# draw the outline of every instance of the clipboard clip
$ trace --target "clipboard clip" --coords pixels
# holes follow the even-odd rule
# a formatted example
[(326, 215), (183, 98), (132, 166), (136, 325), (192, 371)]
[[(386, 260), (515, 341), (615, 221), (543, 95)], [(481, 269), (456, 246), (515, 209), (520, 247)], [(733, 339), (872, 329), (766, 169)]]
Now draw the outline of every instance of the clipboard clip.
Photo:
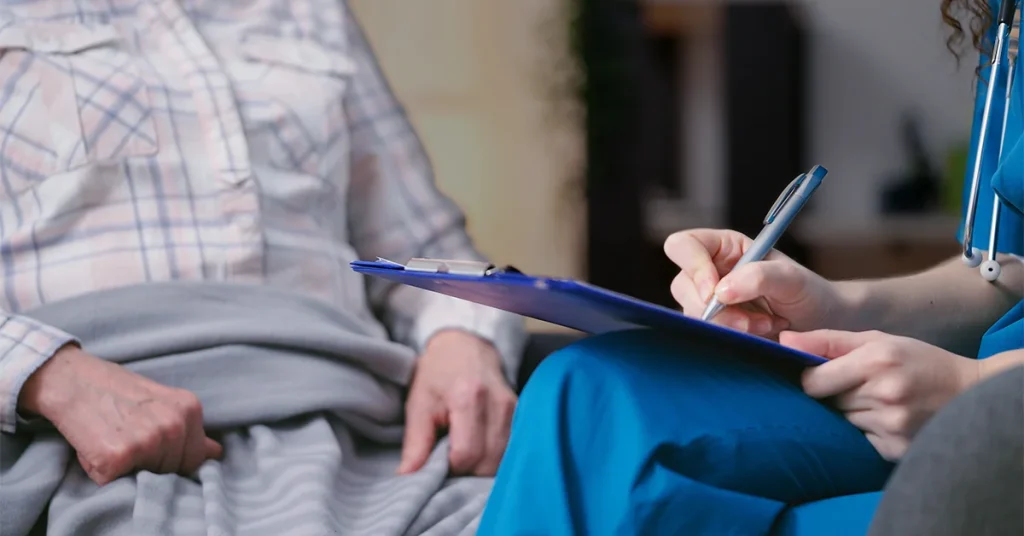
[(435, 259), (419, 258), (414, 258), (404, 265), (378, 257), (378, 262), (395, 266), (400, 266), (409, 271), (475, 276), (479, 277), (492, 275), (500, 273), (522, 273), (512, 266), (498, 267), (488, 262), (480, 261)]

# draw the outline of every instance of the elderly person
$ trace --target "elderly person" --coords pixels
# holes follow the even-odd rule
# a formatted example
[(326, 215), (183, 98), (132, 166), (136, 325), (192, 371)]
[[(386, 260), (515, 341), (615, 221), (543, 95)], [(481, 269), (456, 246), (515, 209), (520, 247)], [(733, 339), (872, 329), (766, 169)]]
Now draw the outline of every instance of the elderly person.
[(477, 258), (458, 208), (436, 189), (426, 156), (346, 3), (333, 0), (221, 2), (45, 0), (0, 4), (0, 482), (0, 533), (14, 536), (44, 526), (55, 535), (302, 534), (471, 534), (503, 452), (516, 399), (512, 385), (524, 336), (519, 317), (439, 295), (364, 279), (347, 268), (356, 258), (423, 256)]

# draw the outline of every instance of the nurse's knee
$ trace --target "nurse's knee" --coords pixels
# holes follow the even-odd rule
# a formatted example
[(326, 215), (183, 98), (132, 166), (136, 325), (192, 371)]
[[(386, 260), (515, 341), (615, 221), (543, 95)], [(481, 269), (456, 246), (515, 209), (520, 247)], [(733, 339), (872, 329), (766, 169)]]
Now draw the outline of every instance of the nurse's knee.
[(562, 390), (566, 383), (576, 379), (585, 378), (587, 382), (612, 382), (630, 384), (668, 375), (679, 376), (720, 369), (735, 368), (733, 357), (718, 349), (692, 341), (686, 341), (658, 332), (647, 330), (626, 330), (589, 337), (566, 347), (545, 358), (529, 378), (524, 389), (524, 395)]
[(567, 403), (589, 391), (616, 380), (617, 375), (614, 370), (613, 359), (605, 342), (609, 335), (598, 335), (578, 341), (551, 354), (544, 359), (531, 374), (522, 390), (516, 412), (518, 421), (523, 414), (541, 414), (566, 413), (571, 405)]
[[(611, 333), (587, 338), (550, 355), (539, 365), (527, 382), (520, 398), (518, 413), (568, 417), (586, 419), (595, 414), (591, 409), (600, 402), (619, 406), (660, 405), (669, 400), (682, 416), (691, 408), (697, 407), (707, 414), (708, 400), (735, 399), (737, 392), (746, 393), (745, 399), (767, 402), (787, 398), (802, 397), (788, 373), (770, 372), (754, 365), (732, 352), (705, 342), (686, 340), (650, 330), (630, 330)], [(731, 403), (716, 409), (717, 413), (748, 413), (753, 410)]]
[(601, 383), (621, 379), (620, 363), (636, 353), (640, 347), (650, 342), (650, 334), (644, 331), (625, 331), (593, 336), (574, 343), (551, 354), (542, 361), (530, 376), (523, 390), (521, 398), (525, 401), (535, 398), (549, 398), (553, 395), (558, 396), (572, 383)]
[(521, 394), (518, 413), (587, 413), (585, 402), (579, 412), (580, 401), (613, 397), (644, 389), (658, 383), (679, 381), (682, 375), (673, 370), (666, 370), (666, 363), (677, 362), (672, 367), (686, 366), (678, 360), (679, 344), (667, 341), (657, 333), (645, 330), (630, 330), (598, 335), (579, 341), (552, 354), (543, 360), (528, 380)]
[[(575, 377), (578, 377), (592, 358), (579, 348), (580, 343), (576, 343), (551, 354), (544, 359), (530, 375), (522, 391), (517, 412), (521, 412), (532, 407), (533, 401), (538, 401), (542, 407), (547, 405), (553, 399), (557, 399)], [(600, 373), (600, 365), (592, 364), (588, 371), (592, 375)]]

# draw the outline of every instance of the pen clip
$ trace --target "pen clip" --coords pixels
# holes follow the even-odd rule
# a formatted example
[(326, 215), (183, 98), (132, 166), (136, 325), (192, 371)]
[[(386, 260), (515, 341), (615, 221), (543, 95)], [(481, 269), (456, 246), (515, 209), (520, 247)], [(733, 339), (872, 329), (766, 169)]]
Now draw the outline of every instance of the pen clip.
[(766, 225), (772, 223), (779, 213), (789, 200), (805, 178), (806, 178), (806, 174), (800, 174), (790, 183), (775, 202), (764, 219), (763, 224)]

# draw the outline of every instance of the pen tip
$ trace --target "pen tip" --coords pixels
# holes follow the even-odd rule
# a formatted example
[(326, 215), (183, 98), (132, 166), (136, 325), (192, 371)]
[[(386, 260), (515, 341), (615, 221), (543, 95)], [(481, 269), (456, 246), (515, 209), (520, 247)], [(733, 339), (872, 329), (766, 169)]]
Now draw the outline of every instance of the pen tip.
[(709, 304), (705, 309), (701, 317), (704, 322), (711, 320), (714, 316), (722, 307), (721, 303), (717, 299), (713, 297)]
[(708, 306), (703, 312), (701, 316), (701, 320), (706, 322), (710, 319), (712, 311), (713, 311), (713, 306)]

